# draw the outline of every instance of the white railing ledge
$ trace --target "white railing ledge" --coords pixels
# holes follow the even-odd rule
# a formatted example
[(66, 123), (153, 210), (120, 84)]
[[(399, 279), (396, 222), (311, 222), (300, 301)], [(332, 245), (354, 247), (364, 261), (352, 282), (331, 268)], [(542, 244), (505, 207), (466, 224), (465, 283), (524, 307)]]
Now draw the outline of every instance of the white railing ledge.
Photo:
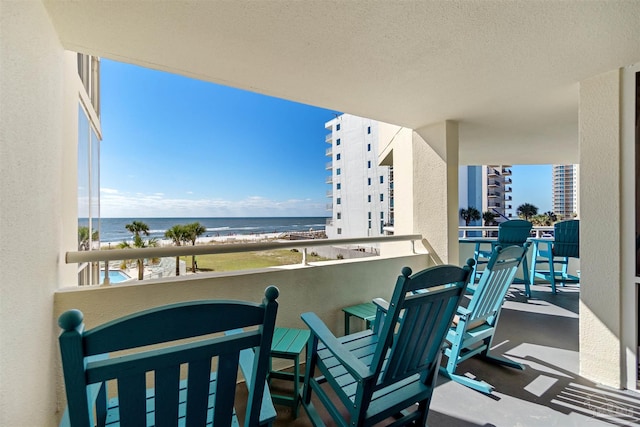
[(193, 246), (173, 246), (144, 248), (110, 249), (90, 251), (70, 251), (65, 253), (65, 260), (67, 264), (74, 263), (108, 261), (116, 261), (126, 259), (154, 258), (214, 254), (247, 252), (280, 249), (306, 248), (326, 246), (334, 246), (360, 244), (393, 242), (422, 240), (422, 234), (420, 234), (338, 239), (317, 239), (248, 243), (202, 244)]

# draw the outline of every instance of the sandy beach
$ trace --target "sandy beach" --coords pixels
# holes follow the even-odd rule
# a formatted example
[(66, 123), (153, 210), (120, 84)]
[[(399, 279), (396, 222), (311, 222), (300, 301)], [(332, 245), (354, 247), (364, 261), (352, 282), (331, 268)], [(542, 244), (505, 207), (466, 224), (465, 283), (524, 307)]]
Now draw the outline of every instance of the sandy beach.
[[(196, 244), (225, 243), (252, 243), (266, 241), (271, 241), (277, 239), (287, 233), (281, 233), (244, 234), (219, 235), (213, 236), (202, 236), (196, 239)], [(168, 239), (158, 239), (158, 245), (162, 247), (167, 246), (174, 246), (172, 240)], [(119, 243), (110, 242), (110, 243), (101, 243), (101, 248), (116, 248)], [(132, 240), (128, 240), (128, 243), (132, 243)]]

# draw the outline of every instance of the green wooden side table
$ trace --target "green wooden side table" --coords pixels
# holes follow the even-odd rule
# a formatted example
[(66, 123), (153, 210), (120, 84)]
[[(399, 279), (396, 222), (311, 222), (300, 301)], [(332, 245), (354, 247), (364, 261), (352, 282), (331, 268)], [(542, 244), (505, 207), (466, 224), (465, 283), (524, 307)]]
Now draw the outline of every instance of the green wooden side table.
[(300, 372), (300, 354), (306, 345), (310, 335), (310, 331), (305, 329), (282, 328), (278, 327), (275, 329), (271, 349), (271, 359), (278, 358), (290, 360), (294, 361), (294, 368), (293, 372), (289, 372), (273, 370), (271, 365), (269, 368), (269, 381), (274, 378), (293, 381), (293, 395), (289, 396), (272, 393), (273, 402), (291, 407), (294, 418), (298, 417), (299, 401), (299, 383), (305, 377)]
[(353, 316), (364, 320), (367, 328), (371, 328), (371, 323), (375, 320), (376, 314), (377, 309), (374, 303), (368, 302), (343, 308), (345, 324), (345, 335), (348, 335), (350, 332), (350, 317)]

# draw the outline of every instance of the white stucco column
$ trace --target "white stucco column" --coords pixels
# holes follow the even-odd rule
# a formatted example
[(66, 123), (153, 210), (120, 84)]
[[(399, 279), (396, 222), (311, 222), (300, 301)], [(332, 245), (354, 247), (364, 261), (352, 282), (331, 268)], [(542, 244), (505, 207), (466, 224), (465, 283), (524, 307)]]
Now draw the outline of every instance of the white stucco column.
[(423, 242), (432, 255), (433, 261), (437, 263), (458, 263), (459, 254), (458, 233), (458, 122), (445, 121), (418, 129), (413, 134), (411, 147), (412, 155), (412, 203), (413, 233), (423, 234)]
[[(379, 157), (382, 164), (394, 165), (394, 234), (423, 234), (423, 244), (430, 254), (432, 264), (458, 263), (458, 123), (451, 121), (445, 121), (415, 130), (389, 125), (379, 127), (380, 145)], [(384, 246), (384, 255), (390, 254), (397, 246), (390, 244)]]
[(623, 387), (621, 341), (621, 294), (623, 285), (621, 281), (621, 182), (622, 178), (621, 167), (622, 159), (621, 155), (620, 122), (621, 74), (618, 69), (583, 81), (580, 86), (579, 127), (580, 151), (580, 192), (581, 208), (580, 252), (581, 278), (580, 301), (580, 373), (591, 380), (615, 387)]
[(60, 287), (77, 283), (76, 266), (64, 264), (64, 252), (76, 248), (77, 222), (76, 160), (77, 140), (78, 93), (71, 90), (67, 76), (78, 76), (74, 53), (64, 51), (42, 2), (3, 2), (0, 8), (0, 94), (0, 199), (2, 206), (0, 210), (0, 270), (1, 274), (0, 325), (0, 426), (57, 426), (60, 408), (56, 393), (62, 386), (59, 380), (60, 365), (57, 338), (59, 332), (53, 310), (54, 291)]

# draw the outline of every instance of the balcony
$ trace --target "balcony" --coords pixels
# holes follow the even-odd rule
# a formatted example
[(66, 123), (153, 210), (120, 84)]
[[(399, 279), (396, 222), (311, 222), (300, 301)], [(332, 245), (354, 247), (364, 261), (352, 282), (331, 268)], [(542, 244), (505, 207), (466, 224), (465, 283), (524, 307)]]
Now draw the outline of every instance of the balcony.
[[(456, 122), (437, 125), (452, 126), (469, 161), (484, 165), (467, 149), (473, 141), (474, 153), (493, 153), (508, 143), (511, 150), (500, 157), (511, 163), (523, 160), (547, 164), (563, 148), (562, 162), (582, 161), (584, 243), (598, 244), (620, 262), (612, 263), (592, 250), (586, 252), (585, 289), (601, 288), (601, 292), (583, 292), (581, 353), (566, 347), (562, 336), (552, 343), (559, 325), (544, 323), (520, 330), (520, 335), (544, 335), (546, 342), (530, 338), (531, 346), (555, 346), (571, 363), (537, 360), (529, 370), (550, 368), (519, 391), (535, 395), (536, 403), (496, 421), (491, 412), (504, 416), (488, 399), (465, 401), (464, 394), (447, 396), (457, 412), (451, 415), (439, 406), (437, 392), (431, 417), (443, 425), (531, 425), (520, 418), (534, 413), (538, 424), (569, 425), (581, 414), (578, 403), (592, 402), (592, 390), (560, 408), (540, 386), (553, 383), (554, 390), (575, 377), (575, 360), (579, 357), (585, 372), (610, 384), (635, 388), (637, 366), (629, 369), (628, 357), (637, 357), (637, 293), (635, 263), (627, 260), (635, 248), (632, 209), (612, 213), (600, 205), (623, 206), (636, 179), (619, 166), (633, 158), (635, 143), (626, 118), (636, 107), (626, 85), (638, 71), (638, 2), (616, 2), (609, 7), (589, 6), (575, 2), (548, 2), (538, 14), (498, 1), (478, 17), (475, 2), (452, 2), (442, 10), (461, 31), (460, 40), (474, 36), (474, 23), (499, 30), (486, 44), (461, 43), (429, 60), (412, 61), (412, 75), (406, 76), (406, 61), (388, 61), (389, 67), (377, 67), (374, 79), (362, 74), (362, 70), (374, 69), (380, 58), (418, 58), (425, 45), (412, 36), (427, 28), (441, 29), (433, 37), (446, 39), (452, 25), (437, 25), (442, 17), (410, 3), (379, 4), (367, 14), (369, 29), (396, 22), (393, 17), (407, 17), (394, 37), (381, 38), (372, 30), (356, 43), (339, 45), (354, 29), (330, 23), (336, 17), (320, 2), (284, 8), (276, 4), (250, 9), (241, 2), (227, 2), (224, 9), (195, 1), (187, 8), (147, 1), (132, 7), (105, 7), (99, 2), (3, 2), (2, 88), (17, 83), (16, 90), (3, 91), (3, 103), (21, 107), (1, 115), (6, 158), (2, 189), (4, 222), (0, 227), (7, 242), (31, 242), (28, 254), (7, 244), (3, 250), (4, 274), (2, 335), (12, 346), (3, 352), (1, 425), (54, 425), (54, 412), (61, 401), (52, 307), (67, 290), (56, 290), (73, 282), (74, 267), (60, 265), (61, 249), (73, 247), (78, 184), (74, 178), (77, 149), (78, 85), (70, 78), (71, 48), (116, 58), (218, 83), (233, 82), (235, 87), (319, 106), (339, 108), (401, 124), (408, 130), (421, 130), (450, 116)], [(431, 219), (444, 220), (457, 199), (421, 190), (405, 196), (413, 183), (403, 164), (425, 170), (420, 156), (400, 157), (404, 146), (397, 141), (388, 148), (385, 160), (398, 166), (398, 227), (434, 231), (424, 239), (436, 243), (435, 253), (441, 255), (451, 226), (435, 227)], [(146, 298), (162, 300), (163, 283), (84, 289), (68, 296), (81, 304), (86, 296), (106, 295), (108, 304), (133, 307)], [(238, 47), (238, 34), (266, 34), (279, 22), (295, 22), (303, 14), (310, 18), (265, 44), (250, 38)], [(535, 29), (546, 16), (554, 18), (545, 37), (525, 37), (531, 32), (501, 25), (522, 15), (521, 23)], [(179, 280), (183, 298), (212, 287), (200, 278)], [(496, 70), (481, 82), (476, 74), (456, 72), (471, 53), (475, 68)], [(519, 45), (513, 67), (495, 67), (495, 57), (505, 57), (513, 43)], [(357, 22), (363, 9), (346, 7), (339, 9), (344, 22)], [(360, 273), (345, 262), (334, 277), (322, 276), (324, 282)], [(517, 411), (523, 399), (508, 392), (497, 398)], [(316, 303), (327, 284), (307, 275)], [(29, 188), (10, 184), (25, 177), (43, 197), (27, 197)], [(178, 16), (193, 24), (166, 31), (165, 23)], [(620, 412), (620, 401), (606, 398), (605, 413)], [(605, 32), (613, 32), (612, 37), (565, 37), (569, 34)], [(263, 283), (283, 272), (270, 268), (259, 279)], [(219, 46), (215, 55), (199, 55), (197, 48)], [(589, 419), (576, 421), (574, 425), (590, 425), (599, 421), (597, 412)], [(379, 55), (362, 55), (362, 46), (375, 46)], [(120, 43), (138, 38), (143, 33), (149, 42)], [(599, 239), (609, 228), (617, 232), (609, 239)], [(546, 72), (538, 72), (528, 64), (547, 66)], [(281, 115), (279, 126), (286, 126), (291, 117)], [(298, 303), (283, 295), (282, 306)], [(38, 117), (37, 126), (29, 126), (28, 117)], [(381, 81), (388, 82), (389, 90), (379, 91)], [(545, 129), (542, 139), (530, 130)], [(318, 34), (325, 34), (326, 43), (318, 43)], [(433, 182), (446, 182), (444, 173)], [(467, 89), (482, 84), (483, 91)], [(638, 421), (625, 419), (616, 426)], [(553, 405), (553, 418), (545, 408)], [(120, 299), (110, 300), (115, 290)], [(229, 26), (229, 16), (238, 17)], [(286, 79), (287, 74), (304, 78)], [(446, 381), (438, 389), (451, 387)], [(282, 150), (277, 143), (270, 150)]]
[(328, 198), (332, 198), (333, 196), (333, 192), (332, 190), (328, 190), (326, 193), (326, 197)]
[(504, 176), (508, 176), (512, 174), (512, 170), (509, 168), (502, 168), (502, 175)]
[[(533, 297), (528, 300), (524, 295), (523, 285), (513, 285), (507, 297), (495, 339), (500, 353), (526, 365), (526, 371), (516, 371), (488, 364), (478, 359), (471, 359), (462, 366), (464, 370), (496, 386), (496, 400), (440, 376), (428, 418), (431, 425), (503, 425), (506, 419), (510, 425), (533, 425), (543, 419), (547, 425), (567, 425), (570, 421), (577, 425), (627, 425), (626, 421), (633, 420), (640, 398), (632, 392), (605, 388), (578, 375), (578, 314), (579, 288), (570, 285), (562, 289), (562, 298), (552, 295), (548, 285), (540, 282), (532, 287)], [(228, 274), (200, 273), (173, 280), (153, 280), (140, 284), (133, 284), (64, 289), (55, 294), (55, 316), (71, 306), (83, 310), (87, 327), (130, 313), (132, 300), (136, 310), (162, 304), (202, 298), (258, 300), (267, 284), (277, 284), (281, 293), (277, 325), (287, 327), (300, 327), (299, 314), (306, 311), (316, 312), (338, 336), (342, 335), (343, 323), (342, 307), (363, 302), (377, 296), (390, 297), (390, 288), (402, 266), (409, 265), (415, 270), (431, 265), (426, 252), (414, 253), (406, 241), (404, 250), (392, 257), (372, 257), (347, 261), (326, 261), (282, 268), (269, 268)], [(290, 409), (276, 405), (278, 415), (274, 427), (293, 426)], [(472, 255), (473, 245), (460, 244), (459, 264)], [(345, 275), (359, 278), (349, 282), (349, 293), (343, 292), (344, 282), (334, 280)], [(305, 427), (312, 425), (302, 409), (295, 425)], [(243, 387), (238, 387), (238, 409), (241, 413), (246, 397)], [(274, 359), (274, 367), (281, 369), (291, 368), (285, 360)], [(484, 227), (463, 227), (464, 231)], [(275, 391), (279, 386), (277, 379), (272, 387)], [(536, 330), (545, 333), (522, 333)], [(462, 405), (465, 409), (463, 418), (460, 411)], [(328, 416), (320, 409), (321, 416)]]
[(331, 184), (329, 185), (333, 184), (333, 178), (331, 175), (327, 177), (325, 181), (326, 184)]
[(333, 167), (333, 162), (327, 162), (325, 165), (325, 170), (331, 170)]
[(325, 156), (330, 157), (332, 156), (332, 151), (333, 153), (332, 147), (328, 147), (330, 148), (327, 148), (325, 152)]
[(502, 195), (502, 193), (497, 191), (491, 191), (488, 193), (488, 197), (491, 198), (501, 197)]
[(326, 135), (325, 140), (326, 143), (332, 144), (333, 140), (332, 135), (332, 133), (330, 133)]

